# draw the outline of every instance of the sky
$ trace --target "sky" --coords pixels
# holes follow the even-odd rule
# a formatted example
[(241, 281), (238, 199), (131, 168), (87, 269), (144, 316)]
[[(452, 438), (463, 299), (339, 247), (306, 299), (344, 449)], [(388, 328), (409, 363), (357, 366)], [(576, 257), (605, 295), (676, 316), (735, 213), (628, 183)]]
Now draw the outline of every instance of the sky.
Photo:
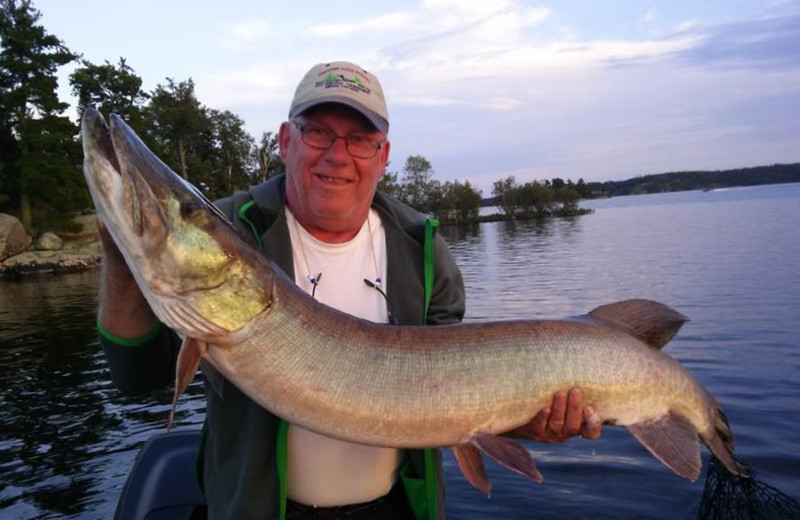
[[(180, 81), (194, 79), (197, 98), (207, 107), (236, 113), (256, 139), (285, 121), (296, 84), (314, 63), (349, 60), (377, 75), (386, 95), (390, 115), (391, 171), (401, 171), (409, 155), (423, 155), (432, 163), (436, 180), (468, 180), (490, 197), (493, 182), (513, 175), (519, 183), (555, 178), (591, 181), (622, 180), (640, 175), (689, 170), (715, 170), (800, 161), (800, 0), (674, 0), (670, 1), (618, 0), (431, 0), (388, 2), (306, 0), (301, 2), (174, 0), (33, 0), (46, 30), (94, 65), (126, 59), (149, 92), (168, 78)], [(59, 70), (61, 99), (74, 102), (67, 79), (74, 65)]]

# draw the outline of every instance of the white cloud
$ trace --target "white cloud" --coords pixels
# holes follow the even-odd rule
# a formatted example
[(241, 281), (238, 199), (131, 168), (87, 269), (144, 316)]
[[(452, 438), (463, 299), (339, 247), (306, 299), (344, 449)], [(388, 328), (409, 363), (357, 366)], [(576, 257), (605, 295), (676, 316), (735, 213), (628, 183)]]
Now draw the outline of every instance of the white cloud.
[(235, 47), (235, 46), (250, 45), (267, 39), (271, 34), (270, 25), (269, 21), (263, 18), (256, 18), (254, 19), (242, 20), (234, 23), (225, 28), (221, 37), (221, 42), (225, 45)]
[(640, 21), (641, 24), (648, 24), (654, 22), (658, 17), (658, 12), (655, 7), (651, 7), (645, 14)]
[(380, 31), (390, 29), (396, 29), (407, 27), (413, 18), (410, 15), (402, 13), (390, 13), (359, 22), (338, 24), (327, 24), (315, 26), (311, 30), (312, 34), (323, 37), (339, 37), (352, 35), (361, 33), (365, 31)]
[(674, 33), (680, 33), (690, 31), (698, 27), (699, 23), (695, 20), (686, 20), (677, 24), (674, 28)]

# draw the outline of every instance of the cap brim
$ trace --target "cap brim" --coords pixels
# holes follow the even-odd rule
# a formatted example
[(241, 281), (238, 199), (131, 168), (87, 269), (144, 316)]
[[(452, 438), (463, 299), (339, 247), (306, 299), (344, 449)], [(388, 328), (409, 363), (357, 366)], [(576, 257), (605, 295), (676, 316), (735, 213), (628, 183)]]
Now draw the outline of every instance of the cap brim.
[(300, 103), (293, 107), (289, 115), (290, 119), (298, 116), (307, 110), (317, 105), (325, 103), (336, 103), (343, 104), (356, 110), (367, 118), (370, 123), (378, 130), (385, 134), (388, 134), (389, 124), (386, 120), (362, 104), (357, 102), (350, 98), (342, 96), (332, 95), (330, 96), (322, 96), (306, 102)]

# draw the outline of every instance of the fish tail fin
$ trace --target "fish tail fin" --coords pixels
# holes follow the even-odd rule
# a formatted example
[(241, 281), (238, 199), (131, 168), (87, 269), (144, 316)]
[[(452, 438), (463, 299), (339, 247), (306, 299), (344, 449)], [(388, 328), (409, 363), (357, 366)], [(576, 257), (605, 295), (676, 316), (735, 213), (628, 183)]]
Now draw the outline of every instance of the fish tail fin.
[(701, 435), (705, 443), (714, 456), (719, 460), (730, 473), (739, 476), (746, 477), (750, 476), (750, 470), (745, 466), (739, 463), (733, 454), (734, 450), (733, 436), (725, 414), (718, 405), (714, 405), (712, 410), (713, 418), (713, 427), (710, 433)]
[(179, 398), (183, 393), (194, 378), (200, 364), (205, 344), (195, 339), (186, 337), (182, 345), (178, 356), (176, 372), (176, 380), (172, 404), (170, 411), (167, 429), (170, 432), (173, 426), (176, 407)]

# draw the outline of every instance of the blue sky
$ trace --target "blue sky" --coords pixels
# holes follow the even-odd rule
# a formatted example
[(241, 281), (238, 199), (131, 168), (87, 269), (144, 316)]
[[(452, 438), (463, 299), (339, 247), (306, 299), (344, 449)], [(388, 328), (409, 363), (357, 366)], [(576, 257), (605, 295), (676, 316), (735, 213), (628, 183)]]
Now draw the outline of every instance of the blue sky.
[[(359, 1), (302, 2), (151, 0), (34, 0), (46, 29), (94, 64), (125, 58), (150, 90), (169, 77), (179, 81), (192, 77), (199, 100), (208, 107), (236, 112), (256, 138), (264, 131), (274, 131), (285, 118), (295, 85), (314, 63), (343, 59), (355, 62), (376, 74), (384, 87), (390, 110), (393, 171), (401, 170), (407, 156), (419, 153), (431, 160), (438, 180), (469, 180), (490, 196), (492, 182), (513, 174), (519, 182), (556, 177), (590, 181), (618, 180), (646, 174), (695, 169), (721, 169), (800, 161), (800, 1), (715, 0), (671, 1), (572, 0), (533, 2), (510, 0), (431, 0), (384, 3)], [(68, 66), (61, 71), (63, 98), (69, 97)]]

